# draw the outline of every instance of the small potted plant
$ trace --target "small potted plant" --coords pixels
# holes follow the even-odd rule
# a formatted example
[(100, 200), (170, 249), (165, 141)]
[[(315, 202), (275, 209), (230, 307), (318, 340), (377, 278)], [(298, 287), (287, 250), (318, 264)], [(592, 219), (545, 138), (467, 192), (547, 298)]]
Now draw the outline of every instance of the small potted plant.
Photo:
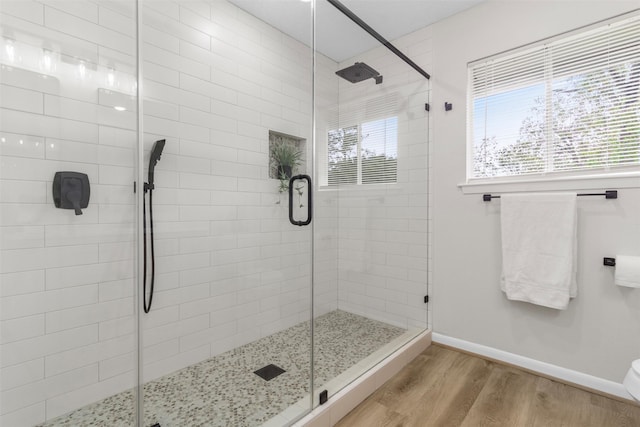
[(278, 177), (281, 181), (290, 179), (295, 168), (299, 167), (302, 157), (302, 152), (293, 144), (282, 141), (273, 144), (270, 149), (270, 153), (272, 164), (276, 171)]

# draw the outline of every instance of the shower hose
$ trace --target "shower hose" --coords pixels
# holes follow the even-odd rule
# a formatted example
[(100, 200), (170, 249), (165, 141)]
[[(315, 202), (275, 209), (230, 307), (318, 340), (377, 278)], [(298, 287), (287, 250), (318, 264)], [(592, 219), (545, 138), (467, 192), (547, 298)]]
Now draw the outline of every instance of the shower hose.
[(152, 196), (153, 190), (149, 187), (149, 230), (150, 244), (151, 266), (149, 293), (148, 302), (147, 299), (147, 243), (146, 198), (143, 194), (143, 242), (144, 252), (143, 271), (144, 269), (143, 278), (143, 307), (145, 314), (150, 311), (152, 303), (154, 291), (155, 267), (154, 242), (153, 227), (153, 221)]

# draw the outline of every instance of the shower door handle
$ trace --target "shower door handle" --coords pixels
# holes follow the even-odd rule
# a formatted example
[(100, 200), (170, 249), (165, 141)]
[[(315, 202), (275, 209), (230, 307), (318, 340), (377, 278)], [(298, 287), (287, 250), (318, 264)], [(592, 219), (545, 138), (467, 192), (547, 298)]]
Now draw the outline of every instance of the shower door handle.
[[(311, 177), (307, 175), (297, 175), (291, 177), (289, 181), (289, 218), (290, 222), (294, 225), (303, 226), (309, 225), (312, 220), (312, 184)], [(307, 181), (307, 219), (303, 221), (298, 221), (293, 218), (293, 192), (294, 188), (293, 185), (296, 180), (303, 180)]]

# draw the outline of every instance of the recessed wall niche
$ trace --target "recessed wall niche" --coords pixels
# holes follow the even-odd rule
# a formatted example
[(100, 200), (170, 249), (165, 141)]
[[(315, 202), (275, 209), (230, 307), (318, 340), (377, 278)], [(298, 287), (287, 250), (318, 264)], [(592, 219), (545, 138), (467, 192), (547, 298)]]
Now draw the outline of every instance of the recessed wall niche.
[(305, 172), (306, 168), (306, 139), (282, 133), (275, 131), (269, 130), (269, 178), (275, 179), (279, 179), (279, 169), (280, 163), (278, 159), (283, 156), (298, 159), (297, 166), (291, 169), (293, 175)]

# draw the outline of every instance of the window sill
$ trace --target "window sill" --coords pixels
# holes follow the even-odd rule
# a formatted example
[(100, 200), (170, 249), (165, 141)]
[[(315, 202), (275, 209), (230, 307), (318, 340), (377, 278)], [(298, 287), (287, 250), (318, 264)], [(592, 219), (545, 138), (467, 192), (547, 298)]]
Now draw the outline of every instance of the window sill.
[(625, 173), (584, 175), (583, 176), (524, 179), (498, 179), (490, 181), (480, 181), (457, 184), (463, 194), (505, 193), (518, 192), (568, 191), (579, 190), (600, 190), (628, 188), (640, 188), (640, 172), (623, 172)]

